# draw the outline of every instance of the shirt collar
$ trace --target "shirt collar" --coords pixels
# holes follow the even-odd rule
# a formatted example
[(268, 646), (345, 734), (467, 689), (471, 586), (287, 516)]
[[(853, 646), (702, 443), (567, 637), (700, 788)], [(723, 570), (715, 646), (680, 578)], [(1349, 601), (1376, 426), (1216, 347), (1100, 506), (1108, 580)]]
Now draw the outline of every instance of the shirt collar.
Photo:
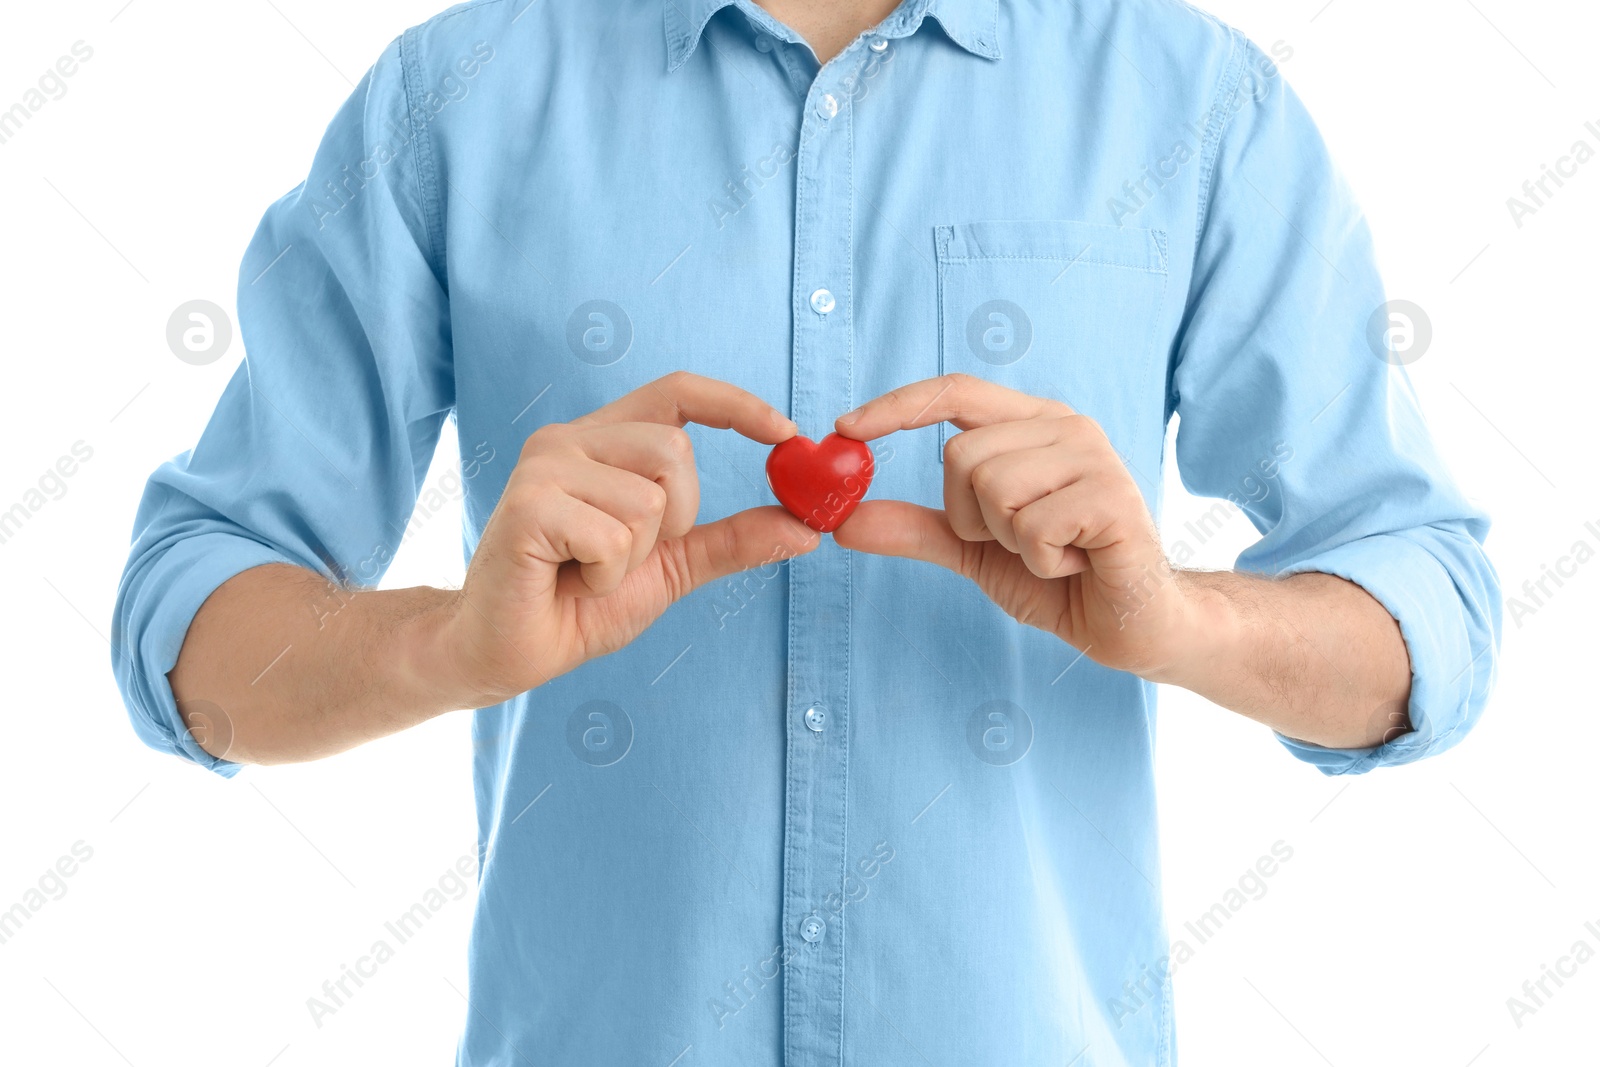
[[(998, 26), (998, 0), (905, 0), (879, 27), (879, 35), (891, 39), (903, 38), (917, 31), (925, 17), (933, 16), (951, 41), (972, 54), (991, 59), (1001, 59)], [(748, 0), (663, 0), (667, 50), (669, 70), (677, 70), (694, 51), (710, 18), (727, 6), (754, 7)], [(756, 15), (764, 17), (766, 13), (756, 8)]]

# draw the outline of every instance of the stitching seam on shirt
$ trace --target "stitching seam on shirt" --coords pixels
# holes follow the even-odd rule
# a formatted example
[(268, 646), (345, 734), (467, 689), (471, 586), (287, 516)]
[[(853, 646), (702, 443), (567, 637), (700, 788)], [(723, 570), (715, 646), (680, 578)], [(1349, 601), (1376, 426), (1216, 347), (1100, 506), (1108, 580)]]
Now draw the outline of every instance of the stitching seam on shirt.
[[(793, 713), (799, 705), (794, 650), (797, 644), (794, 565), (789, 568), (787, 699), (784, 710), (786, 728), (784, 813), (784, 866), (782, 877), (783, 940), (793, 938), (800, 915), (791, 911), (791, 871), (796, 872), (802, 885), (808, 885), (814, 871), (807, 852), (791, 835), (791, 816), (797, 801), (795, 750), (802, 727)], [(795, 174), (794, 263), (791, 268), (791, 314), (793, 324), (791, 350), (791, 408), (795, 407), (803, 385), (800, 379), (801, 332), (799, 325), (809, 307), (803, 306), (798, 263), (805, 252), (800, 245), (801, 235), (810, 233), (808, 222), (809, 203), (805, 188), (807, 177), (805, 123), (803, 116), (797, 134)], [(789, 1023), (798, 994), (791, 986), (789, 970), (784, 971), (783, 1006), (780, 1021), (783, 1031), (784, 1063), (797, 1063), (803, 1058), (795, 1046), (796, 1036)], [(815, 831), (816, 805), (807, 796), (805, 815), (806, 830)]]
[[(1219, 79), (1217, 93), (1212, 102), (1206, 144), (1202, 146), (1204, 161), (1200, 177), (1195, 226), (1194, 261), (1197, 265), (1200, 244), (1208, 216), (1211, 185), (1222, 139), (1230, 125), (1234, 112), (1224, 112), (1226, 102), (1234, 99), (1242, 79), (1248, 48), (1240, 48), (1242, 37), (1237, 30), (1227, 26), (1230, 45), (1229, 55)], [(1228, 86), (1226, 92), (1221, 91), (1224, 84)]]
[[(946, 349), (947, 343), (945, 315), (946, 266), (950, 261), (947, 252), (949, 242), (953, 236), (953, 226), (935, 226), (936, 260), (936, 299), (938, 370), (940, 375), (946, 374)], [(947, 433), (945, 421), (940, 421), (936, 435), (936, 450), (938, 463), (943, 464), (943, 452)]]
[[(844, 554), (845, 576), (843, 626), (843, 679), (844, 721), (839, 741), (843, 754), (839, 788), (841, 811), (841, 833), (839, 863), (839, 883), (842, 899), (847, 886), (850, 842), (848, 793), (850, 758), (850, 725), (853, 708), (853, 694), (851, 680), (854, 602), (853, 583), (853, 552)], [(855, 106), (847, 107), (846, 175), (848, 184), (846, 233), (851, 244), (845, 263), (850, 328), (847, 332), (847, 373), (849, 377), (850, 401), (854, 399), (854, 336), (855, 332), (854, 271), (855, 247), (854, 238), (855, 192), (854, 171), (855, 149)], [(848, 963), (844, 904), (841, 903), (839, 916), (838, 1049), (838, 1064), (845, 1064), (846, 967)]]
[[(1153, 363), (1157, 356), (1154, 342), (1157, 336), (1157, 327), (1162, 319), (1161, 310), (1166, 307), (1166, 296), (1171, 280), (1167, 272), (1163, 271), (1158, 275), (1161, 279), (1161, 292), (1157, 300), (1157, 314), (1152, 315), (1143, 349), (1146, 365)], [(1163, 443), (1158, 449), (1163, 461), (1165, 456), (1164, 437), (1165, 419), (1158, 424), (1157, 432)], [(1159, 500), (1162, 490), (1159, 474), (1152, 488), (1153, 495)], [(1145, 366), (1140, 367), (1141, 380), (1146, 373)], [(1162, 411), (1165, 412), (1165, 402), (1163, 397)], [(1134, 445), (1130, 442), (1130, 456)]]
[[(1242, 34), (1206, 13), (1200, 13), (1228, 33), (1229, 52), (1218, 79), (1217, 87), (1209, 112), (1207, 131), (1201, 148), (1202, 162), (1196, 208), (1195, 225), (1191, 244), (1190, 289), (1192, 293), (1199, 262), (1200, 249), (1208, 220), (1212, 181), (1223, 135), (1231, 124), (1232, 112), (1219, 118), (1225, 101), (1234, 99), (1242, 80), (1248, 48), (1241, 48)], [(1167, 393), (1164, 403), (1168, 423), (1180, 405), (1176, 384), (1181, 360), (1174, 358), (1177, 348), (1169, 349)], [(1180, 323), (1187, 322), (1190, 311), (1187, 296)], [(1181, 331), (1174, 341), (1176, 345), (1182, 336)]]
[(1166, 274), (1168, 270), (1158, 267), (1138, 266), (1131, 264), (1100, 259), (1078, 258), (1066, 254), (1058, 255), (1016, 255), (996, 254), (990, 255), (955, 257), (946, 257), (945, 262), (951, 264), (965, 264), (1001, 261), (1071, 262), (1089, 266), (1096, 266), (1155, 274)]
[(403, 81), (408, 122), (413, 132), (415, 174), (428, 246), (428, 258), (442, 280), (444, 276), (442, 224), (437, 206), (438, 191), (427, 127), (416, 120), (418, 109), (415, 103), (416, 82), (420, 77), (419, 61), (413, 45), (416, 29), (412, 28), (402, 35), (400, 45)]

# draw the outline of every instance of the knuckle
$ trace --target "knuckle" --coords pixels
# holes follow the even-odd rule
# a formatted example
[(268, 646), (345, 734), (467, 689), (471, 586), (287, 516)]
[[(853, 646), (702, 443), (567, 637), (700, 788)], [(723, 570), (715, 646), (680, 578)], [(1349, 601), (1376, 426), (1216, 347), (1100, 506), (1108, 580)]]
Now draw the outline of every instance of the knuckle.
[(951, 372), (941, 376), (941, 385), (940, 396), (945, 398), (943, 406), (948, 409), (947, 414), (955, 419), (961, 419), (973, 414), (980, 402), (978, 394), (985, 381), (965, 372)]
[(944, 452), (946, 464), (950, 466), (960, 467), (965, 466), (970, 458), (972, 445), (967, 432), (963, 432), (950, 437), (946, 443)]
[(640, 510), (650, 517), (658, 518), (665, 513), (668, 501), (668, 494), (658, 483), (646, 481), (640, 491)]
[(603, 557), (609, 559), (619, 557), (624, 557), (630, 553), (632, 545), (632, 535), (625, 525), (618, 524), (608, 524), (597, 538), (597, 548)]
[(521, 454), (522, 459), (538, 455), (571, 452), (578, 449), (581, 435), (584, 431), (582, 426), (571, 423), (550, 423), (536, 429), (525, 439)]
[(1108, 442), (1108, 438), (1100, 424), (1090, 416), (1081, 414), (1072, 414), (1062, 417), (1068, 433), (1082, 441), (1095, 443)]
[(564, 432), (569, 428), (563, 424), (552, 423), (537, 428), (525, 438), (520, 454), (521, 459), (526, 459), (553, 446), (563, 439)]
[(694, 454), (694, 447), (692, 438), (688, 431), (682, 427), (668, 427), (663, 437), (663, 448), (667, 456), (674, 461), (679, 462), (691, 461)]
[(995, 465), (989, 462), (984, 462), (974, 467), (969, 478), (975, 491), (981, 496), (992, 499), (996, 499), (1003, 489), (1004, 480), (1003, 476)]
[(503, 503), (507, 510), (515, 514), (529, 516), (538, 514), (547, 500), (553, 495), (561, 491), (552, 479), (544, 472), (537, 472), (507, 488), (503, 495)]

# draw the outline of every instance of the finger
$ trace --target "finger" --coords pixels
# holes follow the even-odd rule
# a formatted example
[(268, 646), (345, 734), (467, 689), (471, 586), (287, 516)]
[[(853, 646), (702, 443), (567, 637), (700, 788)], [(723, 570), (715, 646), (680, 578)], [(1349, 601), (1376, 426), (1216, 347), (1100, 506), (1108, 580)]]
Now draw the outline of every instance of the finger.
[(624, 571), (633, 571), (647, 558), (657, 541), (667, 505), (667, 491), (655, 481), (632, 472), (593, 461), (573, 464), (562, 476), (560, 484), (569, 495), (607, 514), (627, 527), (632, 539)]
[(966, 559), (971, 547), (954, 533), (942, 511), (895, 500), (877, 500), (863, 502), (833, 534), (836, 543), (847, 549), (875, 554), (920, 560), (936, 564), (958, 573), (967, 573)]
[(1085, 473), (1083, 459), (1069, 448), (1058, 445), (1004, 453), (985, 460), (971, 471), (969, 485), (986, 532), (1010, 551), (1018, 552), (1018, 541), (1013, 522), (1014, 516), (1024, 508), (1050, 494), (1074, 484)]
[(1048, 446), (1060, 441), (1063, 431), (1062, 419), (1044, 418), (997, 424), (971, 429), (953, 436), (945, 446), (944, 491), (945, 510), (952, 529), (966, 541), (994, 540), (997, 535), (989, 529), (973, 485), (973, 474), (978, 467), (1003, 454)]
[(833, 535), (840, 545), (852, 550), (919, 560), (940, 565), (972, 581), (1003, 610), (1023, 623), (1053, 630), (1068, 601), (1058, 586), (1040, 582), (1027, 568), (1019, 556), (1006, 551), (995, 543), (972, 543), (955, 536), (941, 512), (899, 501), (865, 501)]
[(587, 455), (598, 462), (628, 471), (654, 481), (666, 491), (666, 508), (660, 520), (660, 537), (679, 537), (692, 528), (698, 513), (699, 487), (692, 440), (681, 427), (636, 422), (594, 427), (580, 431), (581, 446)]
[(1089, 570), (1090, 565), (1087, 551), (1074, 543), (1083, 536), (1086, 515), (1070, 490), (1051, 494), (1030, 504), (1016, 513), (1013, 523), (1018, 544), (1016, 551), (1032, 574), (1045, 579), (1064, 577)]
[(681, 539), (662, 543), (663, 562), (672, 599), (676, 600), (711, 581), (808, 553), (821, 544), (821, 536), (781, 507), (766, 506), (743, 511), (715, 522), (695, 527)]
[(691, 422), (709, 427), (734, 430), (744, 436), (765, 444), (778, 444), (799, 432), (796, 424), (762, 399), (732, 384), (682, 371), (678, 371), (643, 386), (598, 410), (575, 421), (575, 425), (605, 425), (623, 422), (648, 422), (681, 427)]
[(1072, 408), (1061, 402), (1032, 396), (973, 376), (957, 373), (924, 380), (891, 391), (840, 417), (835, 428), (843, 436), (865, 441), (877, 438), (897, 430), (912, 429), (947, 421), (965, 430), (997, 423), (1024, 420), (1052, 414), (1061, 415), (1072, 414)]
[(633, 538), (627, 526), (612, 516), (565, 493), (551, 495), (541, 504), (545, 517), (544, 536), (552, 553), (560, 563), (556, 587), (556, 595), (584, 597), (604, 596), (615, 589), (625, 576)]
[[(1032, 573), (1041, 578), (1057, 578), (1089, 570), (1089, 550), (1114, 550), (1120, 528), (1117, 493), (1091, 479), (1083, 479), (1059, 491), (1051, 493), (1019, 509), (1012, 521), (1018, 543), (1017, 552)], [(1116, 559), (1106, 558), (1108, 569), (1117, 563)]]

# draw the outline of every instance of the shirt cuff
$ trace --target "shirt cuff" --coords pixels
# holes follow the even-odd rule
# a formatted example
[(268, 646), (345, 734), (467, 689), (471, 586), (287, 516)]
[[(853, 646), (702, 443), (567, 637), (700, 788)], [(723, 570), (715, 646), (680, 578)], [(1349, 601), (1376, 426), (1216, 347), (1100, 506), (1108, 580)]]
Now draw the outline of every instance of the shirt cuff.
[(1372, 748), (1332, 749), (1277, 735), (1289, 752), (1331, 776), (1364, 773), (1380, 766), (1410, 763), (1445, 750), (1459, 741), (1480, 716), (1489, 690), (1495, 656), (1486, 655), (1496, 637), (1488, 622), (1494, 614), (1471, 602), (1439, 555), (1410, 536), (1439, 537), (1467, 536), (1430, 528), (1420, 531), (1370, 536), (1348, 543), (1282, 569), (1279, 576), (1310, 572), (1328, 573), (1360, 585), (1397, 620), (1410, 657), (1412, 675), (1409, 708), (1411, 731)]
[(166, 675), (175, 664), (191, 622), (202, 604), (219, 586), (238, 573), (263, 564), (293, 561), (265, 544), (234, 534), (215, 531), (181, 538), (126, 577), (118, 598), (112, 644), (113, 668), (135, 732), (145, 744), (160, 751), (170, 752), (231, 779), (242, 765), (209, 754), (192, 736), (178, 710)]

